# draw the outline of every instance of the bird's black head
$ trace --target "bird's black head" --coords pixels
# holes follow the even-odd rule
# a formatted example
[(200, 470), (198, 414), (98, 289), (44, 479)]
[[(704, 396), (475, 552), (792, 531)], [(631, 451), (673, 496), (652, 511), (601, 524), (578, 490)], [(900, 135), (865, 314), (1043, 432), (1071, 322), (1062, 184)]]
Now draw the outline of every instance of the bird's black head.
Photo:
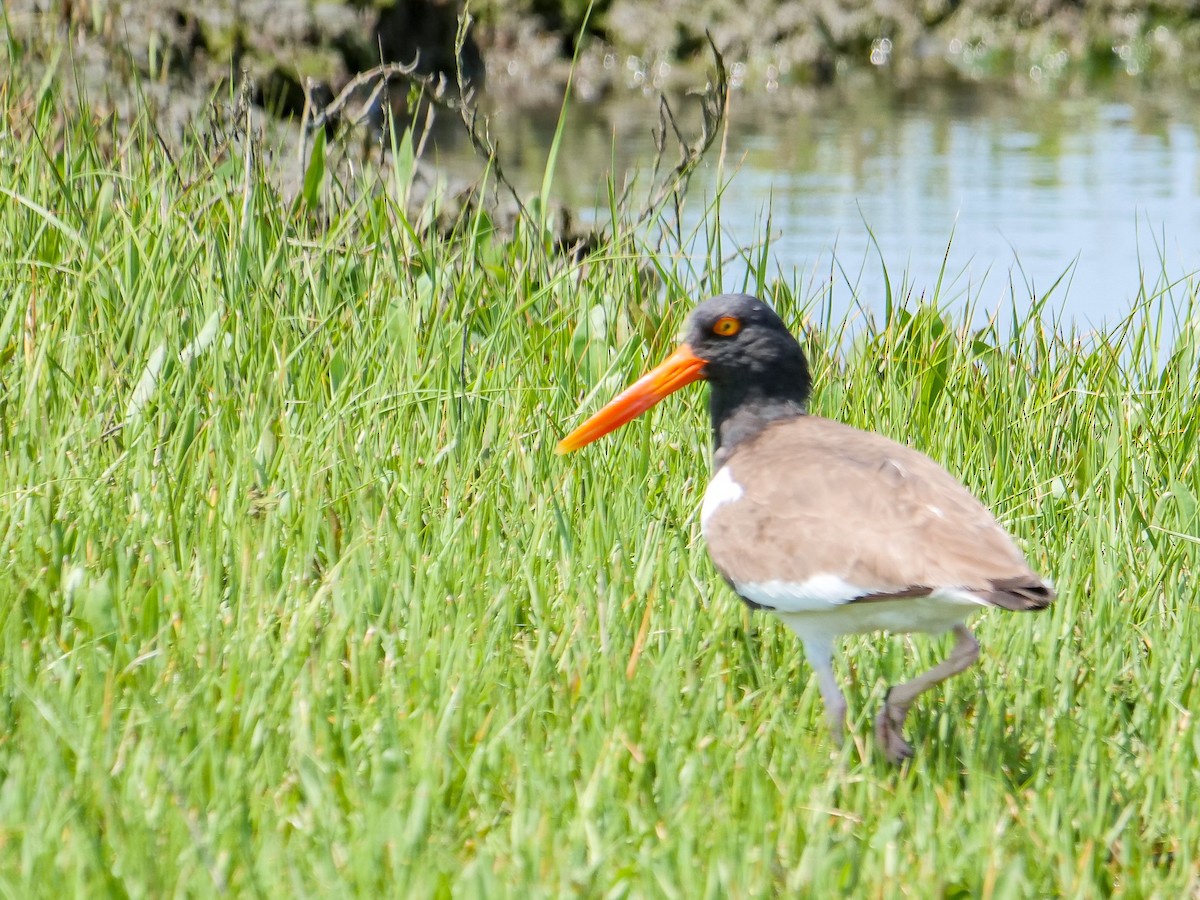
[(812, 385), (807, 362), (799, 344), (776, 313), (762, 301), (747, 294), (725, 294), (708, 299), (697, 306), (688, 319), (684, 340), (695, 355), (705, 362), (702, 375), (711, 385), (710, 406), (716, 448), (718, 453), (755, 434), (771, 421), (803, 414)]
[(743, 294), (724, 294), (700, 303), (689, 317), (683, 343), (664, 362), (648, 372), (558, 443), (557, 452), (564, 453), (580, 448), (638, 416), (675, 391), (701, 378), (711, 382), (710, 407), (718, 466), (737, 444), (754, 436), (772, 422), (804, 414), (811, 384), (807, 363), (800, 346), (775, 312), (756, 298)]
[(715, 385), (732, 387), (743, 384), (763, 393), (784, 395), (802, 402), (807, 400), (811, 384), (806, 361), (799, 344), (776, 313), (759, 299), (747, 294), (723, 294), (704, 301), (695, 308), (687, 320), (684, 339), (695, 354), (706, 362), (703, 377)]

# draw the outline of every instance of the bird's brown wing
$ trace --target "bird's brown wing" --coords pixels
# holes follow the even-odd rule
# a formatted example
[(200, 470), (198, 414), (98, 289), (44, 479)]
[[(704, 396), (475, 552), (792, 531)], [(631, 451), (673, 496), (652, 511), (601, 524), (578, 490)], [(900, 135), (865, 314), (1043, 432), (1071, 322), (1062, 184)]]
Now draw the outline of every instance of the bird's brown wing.
[(773, 425), (735, 451), (727, 463), (729, 474), (742, 491), (741, 497), (714, 510), (704, 530), (716, 568), (734, 584), (776, 582), (799, 584), (818, 576), (834, 576), (863, 589), (865, 596), (916, 595), (941, 588), (964, 589), (995, 605), (1019, 610), (1047, 606), (1053, 595), (991, 513), (939, 465), (925, 455), (875, 433), (861, 431), (827, 419), (805, 416)]

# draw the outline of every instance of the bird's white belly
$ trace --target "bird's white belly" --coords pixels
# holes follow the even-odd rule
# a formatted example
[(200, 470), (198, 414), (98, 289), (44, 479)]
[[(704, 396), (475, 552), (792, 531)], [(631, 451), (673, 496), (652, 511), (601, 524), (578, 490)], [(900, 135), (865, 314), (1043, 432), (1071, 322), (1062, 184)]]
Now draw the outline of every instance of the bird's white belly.
[(880, 631), (899, 633), (915, 632), (937, 634), (947, 631), (984, 608), (984, 604), (969, 600), (962, 592), (945, 592), (922, 597), (906, 598), (889, 601), (859, 601), (821, 610), (789, 611), (775, 610), (777, 616), (795, 632), (802, 637), (816, 633), (832, 636)]

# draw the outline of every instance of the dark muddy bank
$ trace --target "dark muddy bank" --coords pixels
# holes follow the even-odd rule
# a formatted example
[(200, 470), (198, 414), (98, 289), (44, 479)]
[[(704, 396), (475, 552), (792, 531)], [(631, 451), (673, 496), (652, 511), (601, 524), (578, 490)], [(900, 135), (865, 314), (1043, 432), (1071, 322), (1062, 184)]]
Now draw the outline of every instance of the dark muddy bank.
[[(701, 87), (709, 78), (712, 62), (706, 32), (724, 55), (731, 90), (767, 98), (786, 111), (793, 98), (842, 87), (849, 97), (860, 84), (906, 90), (928, 81), (1003, 81), (1017, 89), (1042, 90), (1060, 83), (1077, 90), (1092, 80), (1169, 81), (1175, 86), (1200, 83), (1200, 6), (1177, 0), (1137, 7), (1119, 0), (1085, 4), (1047, 0), (896, 3), (780, 2), (773, 0), (659, 0), (602, 0), (589, 10), (586, 0), (507, 0), (471, 6), (470, 27), (463, 28), (460, 0), (315, 2), (311, 0), (223, 0), (199, 5), (173, 0), (11, 0), (3, 5), (0, 76), (10, 90), (31, 90), (50, 69), (57, 71), (57, 97), (86, 94), (90, 114), (120, 123), (148, 111), (167, 143), (182, 141), (220, 107), (252, 112), (258, 127), (287, 129), (292, 146), (298, 143), (297, 121), (320, 111), (363, 73), (389, 62), (414, 63), (413, 76), (426, 85), (443, 80), (452, 99), (460, 82), (475, 89), (482, 107), (557, 106), (574, 65), (573, 93), (578, 101), (617, 100)], [(328, 123), (346, 138), (346, 120), (367, 124), (361, 145), (369, 158), (384, 102), (403, 115), (412, 81), (395, 77), (388, 93), (375, 94), (370, 81)], [(282, 180), (297, 185), (303, 173), (303, 153), (280, 159)], [(442, 110), (439, 122), (455, 127), (455, 115)], [(575, 229), (566, 224), (559, 230), (569, 243)], [(470, 194), (468, 183), (448, 192)]]
[(782, 2), (775, 0), (659, 0), (600, 0), (588, 18), (586, 0), (504, 0), (471, 6), (473, 21), (455, 54), (462, 3), (457, 0), (317, 2), (310, 0), (226, 0), (197, 5), (174, 0), (111, 3), (104, 0), (14, 0), (5, 4), (8, 65), (70, 61), (87, 89), (117, 95), (130, 80), (185, 105), (231, 77), (250, 76), (256, 101), (277, 114), (292, 115), (303, 109), (306, 85), (318, 99), (330, 97), (358, 73), (384, 62), (417, 62), (418, 72), (452, 77), (459, 71), (505, 103), (557, 102), (578, 49), (576, 89), (582, 101), (624, 91), (688, 85), (707, 61), (705, 33), (710, 33), (728, 61), (734, 90), (772, 92), (831, 83), (860, 71), (872, 71), (902, 84), (929, 77), (1006, 78), (1035, 82), (1070, 77), (1200, 78), (1200, 6), (1181, 0), (1138, 5), (1118, 0), (1084, 4), (1062, 0), (965, 0), (926, 0), (918, 3)]

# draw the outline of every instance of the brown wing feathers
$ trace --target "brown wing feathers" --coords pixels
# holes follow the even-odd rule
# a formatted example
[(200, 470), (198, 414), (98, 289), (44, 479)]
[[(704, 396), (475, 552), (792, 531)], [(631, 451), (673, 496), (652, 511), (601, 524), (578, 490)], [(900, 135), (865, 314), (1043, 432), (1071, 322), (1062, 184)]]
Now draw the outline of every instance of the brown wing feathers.
[(818, 574), (835, 574), (872, 591), (858, 602), (919, 597), (943, 587), (966, 589), (997, 606), (1013, 610), (1043, 609), (1054, 597), (1048, 586), (1031, 570), (1016, 546), (985, 508), (943, 468), (924, 455), (877, 435), (811, 415), (771, 426), (738, 448), (728, 461), (733, 479), (745, 492), (739, 500), (719, 509), (709, 524), (709, 548), (719, 569), (731, 582), (804, 581)]

